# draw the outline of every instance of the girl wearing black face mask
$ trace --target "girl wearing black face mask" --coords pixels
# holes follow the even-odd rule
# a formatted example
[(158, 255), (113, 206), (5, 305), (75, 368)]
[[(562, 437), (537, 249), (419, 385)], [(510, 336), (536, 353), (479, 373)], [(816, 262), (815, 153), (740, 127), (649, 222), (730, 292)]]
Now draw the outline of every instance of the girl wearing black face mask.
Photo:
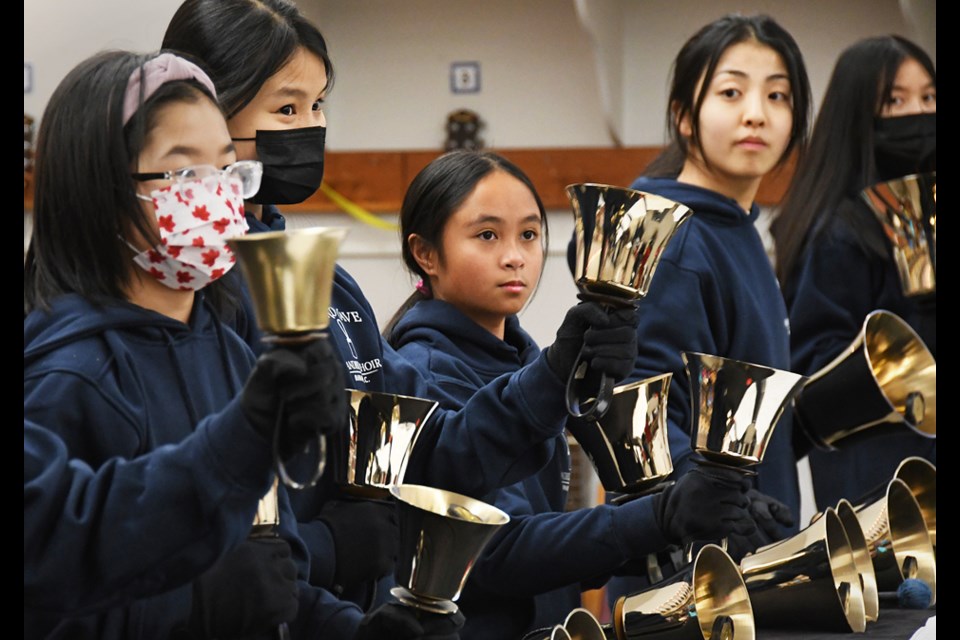
[[(333, 70), (322, 35), (289, 0), (184, 0), (167, 27), (163, 46), (190, 54), (204, 65), (216, 87), (239, 159), (259, 159), (264, 169), (260, 192), (246, 207), (250, 232), (284, 229), (285, 223), (274, 204), (300, 202), (314, 193), (322, 178), (324, 126), (323, 101), (332, 84)], [(478, 496), (534, 475), (552, 454), (555, 440), (566, 426), (565, 383), (574, 358), (554, 357), (551, 364), (543, 355), (513, 374), (480, 388), (464, 410), (435, 410), (407, 467), (406, 481)], [(463, 617), (415, 613), (408, 607), (374, 609), (360, 627), (362, 613), (389, 598), (399, 532), (393, 504), (353, 499), (341, 492), (326, 472), (315, 488), (290, 494), (301, 534), (311, 553), (311, 583), (339, 596), (342, 605), (319, 631), (326, 638), (455, 638)], [(378, 322), (358, 283), (339, 264), (335, 271), (330, 308), (330, 340), (343, 365), (347, 385), (353, 389), (430, 398), (441, 393), (422, 371), (396, 353), (380, 336)], [(602, 312), (581, 317), (585, 303), (562, 324), (564, 339), (554, 346), (577, 353), (588, 328), (594, 343), (611, 342), (621, 347), (624, 326), (636, 321)], [(258, 347), (251, 304), (234, 325), (254, 348)], [(602, 362), (590, 367), (604, 371)]]
[[(791, 188), (771, 229), (776, 243), (777, 271), (790, 312), (792, 364), (796, 372), (810, 375), (827, 365), (859, 335), (865, 316), (876, 309), (886, 309), (908, 322), (936, 357), (936, 294), (919, 298), (904, 295), (889, 244), (876, 217), (861, 200), (859, 193), (870, 185), (910, 174), (936, 172), (936, 72), (931, 58), (915, 44), (896, 35), (864, 39), (841, 53), (824, 97), (807, 154), (799, 161)], [(905, 427), (899, 434), (885, 435), (836, 452), (811, 451), (809, 458), (818, 509), (835, 505), (840, 498), (856, 499), (891, 477), (898, 463), (907, 456), (921, 456), (936, 464), (936, 441), (914, 434)]]

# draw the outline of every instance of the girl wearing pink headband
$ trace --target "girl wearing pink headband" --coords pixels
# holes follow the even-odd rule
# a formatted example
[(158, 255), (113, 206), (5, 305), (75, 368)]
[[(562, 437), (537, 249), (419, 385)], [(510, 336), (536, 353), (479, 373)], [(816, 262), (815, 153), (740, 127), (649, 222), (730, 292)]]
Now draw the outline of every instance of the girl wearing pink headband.
[[(275, 349), (257, 361), (249, 346), (221, 320), (232, 310), (221, 277), (235, 263), (225, 239), (246, 232), (243, 204), (259, 187), (259, 162), (239, 162), (210, 80), (197, 65), (173, 54), (147, 55), (116, 51), (96, 55), (73, 68), (51, 97), (38, 134), (33, 235), (24, 268), (24, 417), (57, 432), (71, 455), (96, 470), (113, 458), (131, 459), (185, 439), (208, 417), (227, 424), (245, 436), (231, 445), (242, 449), (245, 439), (268, 451), (281, 401), (289, 424), (303, 427), (285, 430), (283, 450), (303, 448), (304, 437), (346, 426), (346, 409), (340, 365), (330, 348)], [(308, 559), (285, 494), (281, 488), (279, 537), (260, 540), (247, 539), (257, 503), (248, 501), (233, 531), (213, 530), (214, 514), (229, 504), (233, 495), (183, 480), (191, 476), (185, 460), (183, 474), (164, 476), (164, 490), (185, 492), (184, 508), (149, 514), (145, 506), (156, 489), (148, 485), (126, 492), (110, 526), (137, 538), (145, 552), (122, 548), (102, 555), (94, 543), (84, 563), (99, 580), (98, 591), (115, 595), (100, 599), (96, 611), (71, 609), (76, 596), (36, 610), (24, 601), (25, 637), (171, 638), (244, 637), (276, 632), (280, 623), (310, 619), (312, 629), (322, 626), (313, 607), (323, 596), (306, 584)], [(38, 557), (32, 544), (44, 545), (42, 568), (25, 562), (25, 574), (60, 564), (67, 570), (72, 547), (42, 534), (25, 542), (25, 557)], [(252, 467), (233, 477), (236, 487), (269, 486), (270, 471)], [(70, 524), (51, 511), (46, 525), (52, 533)], [(111, 483), (100, 483), (90, 491), (108, 492)], [(184, 547), (183, 540), (202, 540), (205, 544)], [(169, 562), (144, 565), (158, 556)]]

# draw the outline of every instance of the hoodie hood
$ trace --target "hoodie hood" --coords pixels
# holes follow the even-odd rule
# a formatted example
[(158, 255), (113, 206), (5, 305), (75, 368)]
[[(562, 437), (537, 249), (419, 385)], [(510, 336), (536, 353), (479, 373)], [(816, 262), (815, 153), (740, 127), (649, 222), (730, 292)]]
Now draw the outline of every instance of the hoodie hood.
[(677, 181), (671, 178), (640, 177), (631, 185), (632, 189), (656, 194), (687, 206), (692, 209), (695, 217), (710, 223), (732, 225), (753, 224), (759, 215), (761, 209), (754, 203), (749, 213), (744, 211), (736, 201), (711, 190)]
[[(54, 300), (49, 311), (35, 310), (24, 319), (24, 379), (44, 376), (49, 371), (69, 372), (98, 382), (104, 394), (116, 393), (128, 400), (131, 393), (147, 406), (163, 407), (182, 406), (186, 412), (186, 424), (192, 428), (203, 417), (219, 409), (240, 390), (253, 365), (253, 353), (232, 330), (225, 327), (206, 304), (203, 292), (198, 292), (187, 324), (119, 299), (98, 306), (77, 294), (63, 295)], [(223, 374), (211, 376), (211, 368), (219, 367)]]
[(447, 354), (450, 358), (461, 362), (479, 375), (485, 383), (505, 373), (512, 373), (538, 356), (540, 351), (533, 339), (522, 329), (516, 316), (510, 316), (506, 319), (504, 339), (501, 340), (480, 326), (453, 306), (441, 300), (426, 300), (418, 303), (403, 316), (394, 329), (393, 339), (396, 349), (402, 353), (405, 345), (418, 343), (438, 353)]
[[(24, 323), (24, 362), (25, 366), (62, 347), (102, 333), (112, 329), (139, 329), (146, 333), (158, 334), (164, 331), (176, 333), (190, 330), (189, 326), (162, 314), (142, 308), (126, 301), (112, 301), (104, 305), (96, 305), (78, 294), (67, 294), (56, 298), (49, 311), (35, 310), (26, 317)], [(196, 309), (203, 306), (199, 294), (191, 316), (196, 316)]]

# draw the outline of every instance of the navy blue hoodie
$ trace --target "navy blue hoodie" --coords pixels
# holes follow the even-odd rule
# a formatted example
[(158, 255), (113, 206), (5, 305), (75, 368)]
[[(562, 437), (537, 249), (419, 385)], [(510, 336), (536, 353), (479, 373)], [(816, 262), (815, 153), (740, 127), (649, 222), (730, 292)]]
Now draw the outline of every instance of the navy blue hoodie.
[[(685, 473), (692, 463), (690, 435), (691, 417), (689, 382), (681, 355), (683, 351), (700, 352), (790, 371), (789, 330), (786, 308), (772, 267), (754, 223), (760, 212), (755, 204), (747, 214), (735, 200), (706, 189), (665, 178), (638, 178), (630, 188), (655, 194), (686, 205), (694, 212), (667, 245), (646, 297), (639, 303), (638, 356), (631, 380), (641, 380), (668, 372), (672, 373), (668, 411), (670, 445), (676, 476)], [(799, 485), (792, 443), (792, 422), (790, 412), (785, 411), (773, 434), (755, 480), (756, 489), (789, 505), (795, 522), (799, 522)], [(646, 586), (646, 582), (615, 578), (608, 587), (610, 599)], [(793, 532), (784, 529), (783, 538)]]
[[(680, 474), (689, 468), (691, 451), (690, 432), (691, 421), (689, 383), (681, 356), (682, 351), (701, 352), (783, 370), (791, 370), (788, 317), (785, 304), (768, 256), (754, 224), (760, 212), (755, 204), (748, 215), (735, 200), (706, 189), (678, 182), (674, 179), (641, 177), (630, 188), (659, 195), (688, 206), (694, 214), (681, 226), (666, 248), (646, 297), (640, 301), (637, 363), (631, 379), (639, 380), (672, 371), (668, 414), (674, 467)], [(799, 488), (792, 442), (792, 419), (789, 411), (785, 411), (773, 433), (755, 482), (758, 490), (789, 505), (795, 521), (799, 521)]]
[[(239, 392), (255, 361), (250, 348), (214, 316), (198, 291), (188, 324), (124, 301), (113, 301), (99, 307), (72, 293), (53, 300), (50, 311), (34, 310), (24, 321), (24, 418), (54, 430), (65, 442), (70, 454), (97, 468), (113, 457), (134, 458), (167, 444), (178, 443), (191, 434), (204, 417), (222, 411)], [(71, 618), (24, 611), (25, 636), (34, 637), (165, 638), (190, 615), (192, 588), (185, 586), (92, 616)], [(309, 619), (313, 632), (350, 638), (362, 614), (359, 610), (301, 582), (301, 619)], [(163, 546), (170, 529), (179, 529), (178, 537), (203, 536), (210, 523), (199, 510), (192, 518), (171, 517), (141, 544)], [(297, 534), (295, 517), (282, 489), (280, 535), (290, 543), (303, 580), (308, 574), (307, 551)], [(114, 561), (120, 567), (140, 567), (139, 558), (126, 558), (119, 549)], [(49, 553), (66, 555), (73, 551), (69, 545)], [(131, 494), (130, 512), (137, 510), (136, 494)], [(244, 420), (240, 411), (234, 411), (235, 420)]]
[[(70, 455), (64, 442), (54, 432), (28, 421), (24, 426), (24, 606), (31, 611), (75, 614), (82, 610), (99, 610), (178, 587), (211, 566), (224, 552), (247, 536), (259, 501), (272, 483), (272, 460), (268, 442), (239, 417), (236, 399), (219, 414), (207, 417), (194, 433), (178, 444), (162, 446), (132, 461), (114, 457), (96, 470)], [(166, 526), (169, 519), (177, 516), (193, 518), (198, 513), (205, 526), (202, 532)], [(164, 537), (147, 546), (141, 542), (162, 528)], [(135, 556), (139, 564), (116, 562), (116, 556)]]
[[(793, 369), (809, 376), (828, 364), (858, 337), (867, 314), (878, 309), (890, 311), (908, 323), (936, 357), (936, 295), (920, 303), (904, 295), (890, 249), (882, 255), (868, 249), (846, 216), (834, 212), (824, 217), (826, 227), (815, 231), (793, 276), (785, 283), (784, 294), (790, 313)], [(922, 456), (936, 465), (936, 440), (919, 436), (905, 428), (900, 432), (889, 432), (833, 453), (812, 449), (809, 459), (818, 509), (835, 506), (840, 498), (855, 500), (891, 478), (900, 461), (907, 456)], [(845, 215), (860, 215), (871, 233), (887, 246), (879, 223), (864, 203), (847, 201), (841, 206), (852, 207)]]
[[(475, 566), (458, 603), (467, 619), (461, 634), (462, 639), (518, 638), (530, 630), (561, 623), (570, 611), (580, 605), (581, 590), (601, 586), (612, 573), (630, 560), (667, 546), (656, 525), (649, 497), (619, 508), (606, 505), (564, 513), (570, 476), (570, 460), (565, 436), (557, 435), (552, 459), (537, 475), (482, 497), (508, 513), (511, 519), (488, 544)], [(479, 388), (500, 376), (507, 375), (539, 357), (540, 350), (513, 315), (506, 320), (505, 339), (501, 340), (444, 301), (419, 301), (396, 325), (392, 339), (399, 353), (428, 373), (442, 394), (432, 397), (453, 410), (467, 403)], [(500, 430), (514, 430), (513, 422), (498, 423)]]
[[(420, 436), (413, 456), (408, 465), (405, 481), (428, 485), (476, 497), (522, 480), (540, 470), (553, 455), (554, 437), (562, 433), (565, 422), (564, 383), (550, 369), (543, 354), (533, 359), (526, 368), (485, 387), (460, 411), (437, 410)], [(336, 266), (331, 300), (329, 334), (344, 363), (348, 388), (427, 398), (442, 397), (443, 392), (426, 376), (426, 372), (397, 353), (380, 335), (378, 321), (359, 285), (340, 265)], [(330, 589), (334, 587), (334, 542), (329, 528), (318, 518), (324, 503), (338, 496), (338, 490), (326, 474), (315, 489), (290, 493), (291, 503), (300, 522), (300, 534), (311, 553), (311, 583)], [(247, 215), (252, 232), (282, 229), (286, 224), (275, 207), (266, 205), (262, 216), (269, 224)], [(366, 607), (370, 590), (364, 585), (357, 594), (343, 594)], [(518, 428), (504, 431), (499, 426), (510, 422)], [(387, 579), (380, 587), (389, 587)]]

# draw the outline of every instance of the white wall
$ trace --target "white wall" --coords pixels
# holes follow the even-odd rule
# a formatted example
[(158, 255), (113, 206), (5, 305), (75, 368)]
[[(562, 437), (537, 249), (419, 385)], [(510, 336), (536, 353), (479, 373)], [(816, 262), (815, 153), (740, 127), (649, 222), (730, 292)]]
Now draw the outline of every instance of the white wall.
[[(492, 0), (480, 3), (469, 0), (301, 0), (297, 2), (326, 35), (338, 76), (328, 102), (328, 146), (334, 150), (433, 149), (442, 146), (446, 114), (463, 106), (477, 111), (488, 125), (482, 135), (491, 147), (603, 146), (612, 144), (608, 124), (628, 146), (662, 143), (666, 83), (672, 59), (684, 40), (701, 25), (729, 11), (769, 12), (794, 34), (806, 56), (817, 101), (823, 90), (836, 56), (844, 47), (863, 36), (888, 32), (915, 34), (901, 14), (901, 4), (911, 10), (911, 23), (924, 30), (921, 40), (935, 44), (935, 0), (810, 0), (803, 2), (760, 0)], [(159, 46), (165, 26), (180, 0), (89, 0), (78, 4), (57, 0), (24, 1), (24, 61), (33, 64), (34, 88), (23, 96), (25, 112), (38, 117), (58, 81), (81, 59), (103, 48), (153, 49)], [(353, 227), (347, 249), (365, 257), (356, 264), (356, 275), (384, 321), (406, 290), (396, 285), (398, 244), (392, 234), (341, 219)], [(571, 216), (568, 212), (552, 213), (554, 248), (540, 292), (525, 321), (539, 341), (548, 341), (573, 293), (562, 256)], [(449, 89), (449, 63), (468, 60), (481, 62), (481, 93), (453, 95)], [(341, 218), (319, 217), (311, 220), (333, 221)], [(373, 257), (393, 265), (388, 270)]]

